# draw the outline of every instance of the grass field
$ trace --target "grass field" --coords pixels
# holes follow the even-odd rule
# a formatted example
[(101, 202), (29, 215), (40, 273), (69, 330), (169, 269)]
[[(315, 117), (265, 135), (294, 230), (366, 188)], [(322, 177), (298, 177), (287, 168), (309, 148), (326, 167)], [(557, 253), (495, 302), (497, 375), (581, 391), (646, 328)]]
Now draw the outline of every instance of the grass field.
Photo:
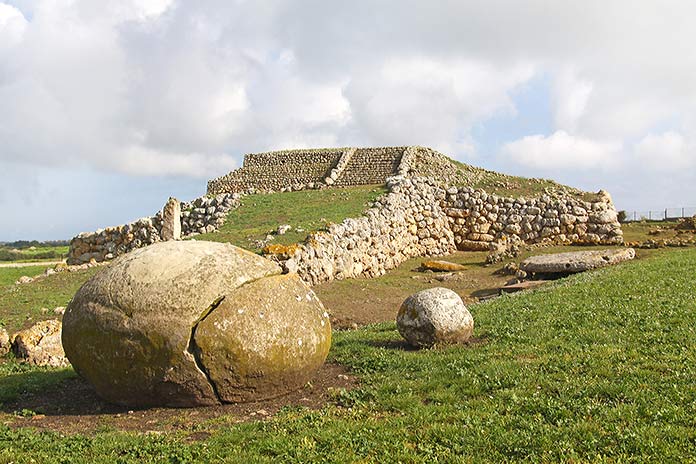
[(227, 221), (217, 232), (195, 236), (195, 240), (207, 240), (230, 243), (254, 251), (261, 251), (254, 245), (255, 241), (262, 240), (277, 229), (280, 225), (287, 224), (292, 226), (292, 230), (283, 235), (279, 235), (270, 243), (289, 244), (303, 241), (309, 233), (321, 230), (331, 223), (340, 223), (344, 218), (360, 216), (378, 196), (385, 192), (384, 186), (359, 186), (339, 189), (313, 190), (271, 194), (250, 195), (243, 198), (241, 206), (229, 213)]
[[(79, 287), (100, 268), (94, 268), (72, 272), (61, 272), (44, 279), (40, 279), (30, 284), (17, 285), (13, 284), (18, 278), (25, 275), (31, 277), (41, 274), (47, 266), (34, 265), (20, 268), (0, 268), (0, 325), (4, 325), (8, 331), (15, 331), (38, 320), (55, 317), (52, 310), (58, 306), (66, 306)], [(42, 307), (51, 310), (47, 313), (41, 313)]]
[[(0, 462), (334, 462), (499, 462), (524, 460), (531, 462), (689, 462), (696, 454), (696, 322), (696, 249), (666, 251), (647, 259), (565, 279), (537, 291), (505, 297), (469, 307), (476, 321), (476, 344), (419, 351), (406, 350), (392, 322), (373, 325), (356, 331), (336, 332), (330, 358), (348, 367), (363, 383), (352, 391), (336, 391), (332, 402), (317, 412), (293, 406), (266, 420), (239, 424), (225, 418), (198, 423), (194, 428), (166, 434), (129, 434), (107, 429), (71, 436), (0, 426)], [(0, 397), (8, 401), (24, 388), (59, 389), (71, 371), (32, 370), (9, 361), (2, 366)], [(17, 411), (18, 415), (30, 416), (41, 411)], [(189, 439), (207, 431), (203, 441)], [(31, 418), (19, 419), (30, 425)]]
[[(458, 253), (447, 259), (467, 265), (462, 280), (439, 282), (432, 276), (412, 272), (421, 260), (415, 258), (377, 279), (354, 279), (324, 284), (316, 289), (335, 320), (349, 314), (360, 323), (384, 321), (349, 331), (334, 330), (330, 361), (344, 366), (360, 380), (357, 388), (332, 390), (330, 402), (317, 411), (294, 404), (263, 420), (224, 414), (213, 418), (182, 420), (183, 412), (174, 411), (171, 419), (147, 421), (148, 433), (125, 432), (114, 424), (130, 420), (107, 412), (91, 411), (93, 418), (71, 418), (81, 432), (39, 431), (47, 410), (11, 406), (24, 397), (54, 398), (52, 392), (68, 391), (79, 380), (71, 369), (37, 368), (18, 363), (10, 357), (0, 362), (0, 463), (11, 462), (426, 462), (690, 462), (696, 454), (696, 248), (639, 251), (640, 260), (558, 281), (538, 290), (469, 305), (476, 322), (475, 339), (470, 345), (417, 351), (408, 349), (394, 327), (393, 314), (405, 295), (426, 287), (445, 286), (455, 289), (468, 303), (508, 278), (492, 275), (502, 264), (484, 267), (485, 253)], [(248, 248), (284, 222), (305, 231), (278, 236), (272, 243), (300, 242), (308, 233), (361, 212), (383, 189), (369, 187), (246, 197), (220, 232), (196, 238), (230, 242)], [(0, 269), (0, 323), (11, 332), (43, 318), (56, 317), (40, 309), (66, 305), (79, 286), (100, 268), (59, 273), (26, 285), (13, 284), (20, 276), (41, 274), (44, 265)], [(653, 224), (625, 224), (626, 240), (644, 240)], [(534, 250), (540, 253), (571, 249), (564, 247)], [(80, 398), (68, 398), (61, 401), (79, 402)]]
[(42, 246), (35, 246), (19, 249), (9, 248), (5, 246), (0, 246), (0, 262), (8, 261), (17, 262), (37, 262), (49, 260), (57, 260), (64, 259), (67, 255), (70, 246), (65, 245), (57, 246), (44, 245)]

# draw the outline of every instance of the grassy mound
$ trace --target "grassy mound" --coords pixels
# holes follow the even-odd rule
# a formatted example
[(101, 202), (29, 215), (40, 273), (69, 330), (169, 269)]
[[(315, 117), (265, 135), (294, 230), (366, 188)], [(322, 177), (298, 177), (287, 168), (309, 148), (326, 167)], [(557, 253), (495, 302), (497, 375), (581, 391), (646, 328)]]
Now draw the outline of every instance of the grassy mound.
[[(0, 461), (77, 462), (188, 462), (229, 460), (243, 462), (434, 462), (573, 461), (688, 462), (696, 452), (696, 336), (695, 249), (663, 252), (651, 258), (565, 279), (538, 291), (505, 297), (470, 307), (476, 322), (476, 341), (469, 346), (417, 351), (406, 349), (392, 323), (384, 323), (349, 332), (336, 332), (331, 359), (347, 366), (363, 380), (360, 388), (350, 391), (336, 390), (331, 404), (317, 412), (294, 406), (265, 421), (234, 424), (234, 418), (197, 423), (191, 430), (162, 435), (135, 435), (100, 429), (92, 435), (65, 436), (0, 426)], [(0, 389), (17, 388), (13, 374), (0, 379)], [(67, 371), (57, 371), (55, 383), (41, 388), (59, 388)], [(189, 433), (210, 432), (203, 441), (189, 441)], [(1, 394), (6, 401), (12, 394)]]
[(360, 216), (376, 198), (385, 192), (384, 186), (358, 186), (356, 187), (251, 195), (244, 197), (240, 207), (230, 212), (226, 223), (216, 232), (196, 236), (195, 239), (225, 242), (254, 251), (261, 251), (256, 242), (275, 232), (279, 225), (288, 224), (292, 226), (292, 230), (283, 235), (274, 236), (274, 241), (268, 242), (286, 245), (303, 241), (308, 234), (323, 229), (330, 223), (339, 223), (346, 218)]

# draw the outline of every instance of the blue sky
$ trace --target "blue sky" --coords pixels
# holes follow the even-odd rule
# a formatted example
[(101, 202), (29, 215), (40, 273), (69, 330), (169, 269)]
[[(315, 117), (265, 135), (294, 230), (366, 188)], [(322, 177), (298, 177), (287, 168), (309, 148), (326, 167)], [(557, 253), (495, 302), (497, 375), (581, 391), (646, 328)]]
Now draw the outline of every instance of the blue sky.
[(696, 205), (696, 58), (691, 49), (696, 33), (692, 25), (696, 4), (680, 2), (585, 1), (581, 2), (404, 0), (338, 2), (313, 0), (226, 1), (134, 0), (0, 0), (0, 209), (0, 240), (69, 238), (76, 233), (125, 222), (155, 213), (170, 195), (185, 200), (204, 194), (206, 181), (238, 166), (244, 153), (299, 147), (399, 145), (428, 145), (462, 161), (511, 174), (550, 178), (587, 190), (608, 189), (619, 209), (640, 210)]

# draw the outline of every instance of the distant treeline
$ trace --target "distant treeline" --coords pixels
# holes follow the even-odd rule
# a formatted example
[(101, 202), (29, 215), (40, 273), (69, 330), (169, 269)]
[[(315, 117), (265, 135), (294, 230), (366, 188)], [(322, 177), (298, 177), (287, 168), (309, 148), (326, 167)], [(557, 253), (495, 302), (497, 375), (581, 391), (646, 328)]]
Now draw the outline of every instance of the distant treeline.
[(23, 240), (12, 242), (0, 242), (0, 246), (16, 249), (24, 249), (32, 247), (46, 247), (65, 246), (69, 246), (69, 241), (65, 240), (43, 241), (44, 242), (33, 240), (31, 241)]
[(7, 261), (53, 259), (64, 259), (65, 253), (58, 247), (67, 247), (70, 243), (64, 240), (56, 241), (45, 241), (41, 242), (35, 240), (31, 241), (21, 240), (20, 241), (0, 243), (0, 261)]

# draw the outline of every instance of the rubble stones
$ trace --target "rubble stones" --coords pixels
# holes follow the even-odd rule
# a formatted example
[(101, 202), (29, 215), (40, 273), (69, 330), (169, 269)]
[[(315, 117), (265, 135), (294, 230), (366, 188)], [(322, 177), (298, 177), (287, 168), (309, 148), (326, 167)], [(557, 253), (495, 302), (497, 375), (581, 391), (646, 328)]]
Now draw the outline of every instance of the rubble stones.
[(0, 326), (0, 356), (3, 356), (9, 352), (11, 346), (10, 341), (9, 335), (8, 334), (4, 327)]
[[(109, 260), (138, 248), (162, 241), (163, 219), (163, 212), (159, 211), (155, 216), (140, 219), (131, 223), (79, 234), (71, 240), (67, 262), (70, 266), (87, 263), (91, 260), (98, 262)], [(240, 194), (224, 194), (213, 197), (201, 197), (189, 202), (180, 203), (181, 215), (181, 239), (203, 233), (209, 233), (218, 229), (224, 222), (229, 211), (238, 207)], [(173, 238), (175, 230), (173, 226), (170, 233)], [(171, 214), (175, 213), (174, 206)]]
[(422, 262), (421, 267), (426, 270), (430, 270), (438, 272), (452, 272), (463, 271), (467, 269), (465, 266), (447, 261), (441, 260), (430, 260)]
[(440, 287), (436, 287), (418, 292), (408, 297), (401, 306), (397, 315), (397, 327), (401, 335), (412, 345), (418, 347), (426, 347), (438, 344), (464, 343), (471, 337), (474, 327), (474, 320), (459, 296), (452, 290)]
[(30, 364), (39, 366), (64, 367), (69, 365), (68, 359), (65, 356), (61, 341), (61, 322), (57, 320), (44, 320), (37, 323), (30, 327), (15, 334), (12, 343), (12, 350), (17, 358)]

